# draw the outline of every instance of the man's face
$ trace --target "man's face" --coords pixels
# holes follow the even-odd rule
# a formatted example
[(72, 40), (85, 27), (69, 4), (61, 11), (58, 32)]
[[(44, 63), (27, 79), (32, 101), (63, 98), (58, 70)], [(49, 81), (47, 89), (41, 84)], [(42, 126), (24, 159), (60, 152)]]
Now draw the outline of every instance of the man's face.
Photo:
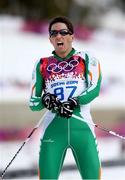
[(72, 44), (74, 36), (71, 33), (68, 29), (66, 25), (63, 23), (56, 23), (52, 25), (51, 29), (50, 38), (49, 36), (50, 41), (52, 44), (55, 50), (58, 55), (66, 56), (71, 50), (72, 48)]

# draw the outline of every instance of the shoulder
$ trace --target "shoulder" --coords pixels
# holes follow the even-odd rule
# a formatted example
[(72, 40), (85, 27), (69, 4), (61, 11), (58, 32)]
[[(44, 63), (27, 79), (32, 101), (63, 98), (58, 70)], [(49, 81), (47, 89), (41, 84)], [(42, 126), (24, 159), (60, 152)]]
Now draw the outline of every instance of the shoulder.
[(34, 68), (35, 70), (40, 63), (40, 59), (37, 59), (34, 64)]
[(84, 51), (86, 52), (81, 52), (84, 56), (86, 61), (88, 61), (88, 63), (92, 63), (90, 64), (95, 65), (99, 63), (99, 60), (95, 54), (88, 51)]
[(93, 56), (90, 52), (86, 51), (77, 51), (76, 50), (75, 55), (77, 55), (84, 59), (85, 60), (92, 60), (90, 59), (94, 58), (94, 54)]
[(77, 51), (76, 49), (75, 54), (76, 55), (77, 55), (84, 59), (85, 59), (85, 52), (83, 51)]
[(41, 57), (35, 61), (34, 65), (34, 69), (36, 69), (40, 66), (47, 63), (49, 59), (53, 58), (53, 56), (49, 56), (47, 57)]
[(95, 55), (95, 54), (88, 51), (76, 51), (76, 53), (74, 53), (84, 59), (86, 64), (90, 65), (95, 66), (98, 64), (100, 64), (99, 60), (98, 59)]
[(51, 57), (42, 57), (38, 59), (37, 59), (34, 64), (35, 68), (36, 67), (41, 64), (45, 61), (46, 61)]
[(40, 60), (40, 64), (42, 64), (49, 61), (49, 60), (53, 58), (53, 56), (47, 56), (49, 57), (44, 57), (40, 58), (39, 62)]

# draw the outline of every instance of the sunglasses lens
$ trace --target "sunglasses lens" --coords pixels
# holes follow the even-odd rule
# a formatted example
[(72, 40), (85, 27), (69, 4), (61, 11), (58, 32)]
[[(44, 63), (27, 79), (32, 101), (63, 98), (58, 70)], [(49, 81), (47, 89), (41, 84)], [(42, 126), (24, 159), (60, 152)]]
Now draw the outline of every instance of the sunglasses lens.
[(50, 37), (53, 36), (51, 37), (56, 37), (58, 33), (59, 32), (55, 30), (51, 30), (53, 31), (50, 31)]
[(58, 33), (63, 36), (65, 36), (69, 34), (71, 34), (68, 30), (64, 29), (62, 30), (58, 30), (60, 31), (55, 30), (51, 30), (50, 33), (50, 37), (55, 37), (59, 34)]
[(65, 36), (69, 34), (69, 32), (65, 30), (61, 30), (60, 33), (62, 36)]

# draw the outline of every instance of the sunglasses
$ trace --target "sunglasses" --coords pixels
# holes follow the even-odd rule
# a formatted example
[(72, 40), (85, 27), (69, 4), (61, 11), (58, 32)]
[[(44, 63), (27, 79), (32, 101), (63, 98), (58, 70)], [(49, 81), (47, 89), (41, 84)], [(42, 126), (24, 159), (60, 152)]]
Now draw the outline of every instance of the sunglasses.
[(69, 35), (73, 35), (72, 34), (69, 30), (65, 29), (60, 29), (62, 30), (51, 30), (49, 33), (50, 37), (55, 37), (59, 34), (63, 36), (65, 36), (69, 34)]

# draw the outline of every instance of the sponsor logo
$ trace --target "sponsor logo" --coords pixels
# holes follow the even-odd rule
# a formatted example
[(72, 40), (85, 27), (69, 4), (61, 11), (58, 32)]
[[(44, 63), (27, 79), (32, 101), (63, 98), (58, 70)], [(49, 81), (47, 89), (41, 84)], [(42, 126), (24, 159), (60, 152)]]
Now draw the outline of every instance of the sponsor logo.
[(48, 143), (53, 143), (55, 141), (51, 139), (43, 139), (43, 142)]

